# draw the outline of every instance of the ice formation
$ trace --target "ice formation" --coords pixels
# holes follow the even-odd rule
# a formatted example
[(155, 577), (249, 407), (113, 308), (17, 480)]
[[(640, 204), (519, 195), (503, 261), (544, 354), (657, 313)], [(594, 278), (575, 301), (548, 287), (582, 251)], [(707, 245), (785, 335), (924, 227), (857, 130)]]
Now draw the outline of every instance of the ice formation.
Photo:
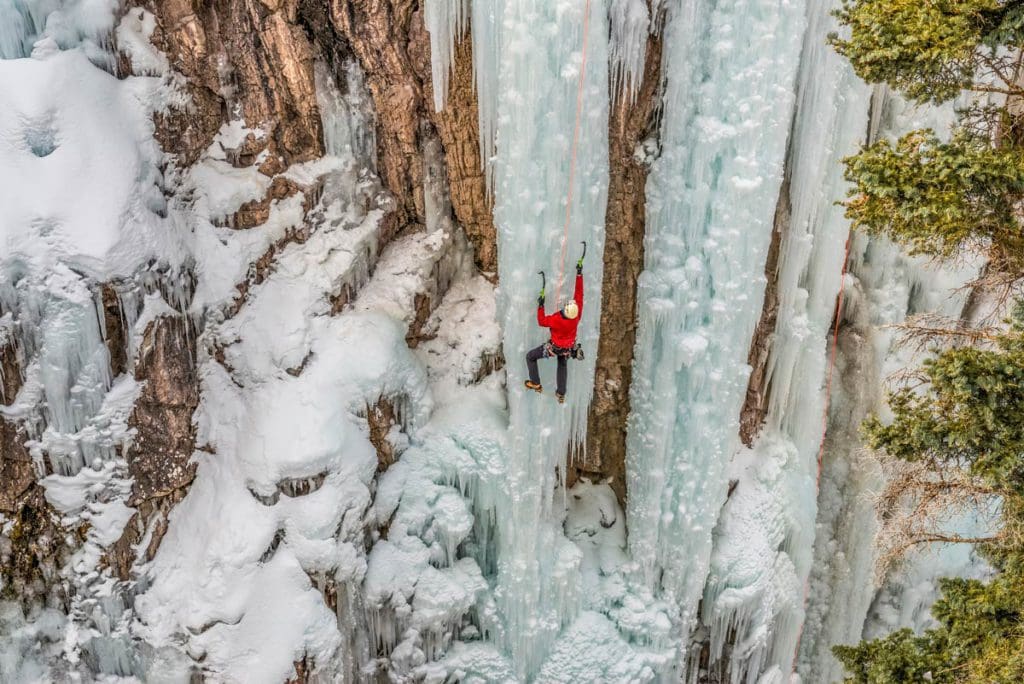
[[(881, 475), (872, 460), (859, 452), (854, 432), (868, 410), (884, 413), (885, 378), (922, 361), (921, 355), (896, 343), (896, 332), (890, 327), (914, 315), (934, 314), (955, 320), (965, 313), (966, 285), (977, 275), (979, 264), (967, 262), (955, 267), (940, 268), (924, 259), (909, 257), (889, 241), (853, 235), (850, 250), (850, 272), (846, 285), (848, 301), (844, 314), (845, 332), (841, 335), (837, 363), (839, 377), (861, 378), (836, 383), (819, 502), (819, 533), (815, 545), (807, 630), (800, 646), (800, 672), (809, 680), (831, 680), (841, 676), (841, 668), (830, 652), (831, 644), (855, 642), (863, 636), (871, 638), (904, 626), (919, 630), (932, 625), (928, 610), (937, 596), (937, 578), (944, 576), (976, 576), (986, 571), (969, 547), (942, 545), (906, 562), (876, 593), (874, 574), (876, 521), (869, 494), (881, 488)], [(896, 137), (914, 128), (930, 127), (945, 136), (953, 120), (952, 107), (935, 108), (915, 107), (881, 87), (873, 95), (869, 138)], [(831, 595), (832, 611), (816, 597)]]
[[(796, 113), (788, 151), (786, 185), (777, 220), (784, 228), (778, 261), (777, 320), (768, 363), (769, 400), (764, 430), (751, 449), (733, 464), (739, 485), (724, 509), (716, 530), (711, 572), (705, 589), (702, 621), (710, 627), (711, 662), (720, 659), (726, 640), (734, 640), (727, 658), (731, 680), (752, 682), (767, 668), (790, 671), (804, 619), (805, 585), (810, 569), (817, 505), (815, 500), (817, 465), (826, 402), (827, 362), (849, 226), (835, 200), (845, 194), (841, 159), (855, 150), (862, 137), (868, 102), (868, 88), (855, 77), (848, 63), (829, 48), (824, 37), (835, 28), (828, 2), (810, 5), (798, 80)], [(754, 554), (743, 546), (753, 529), (761, 530), (752, 536), (767, 546)]]
[[(20, 392), (0, 412), (27, 427), (31, 454), (49, 505), (88, 532), (58, 574), (73, 596), (66, 607), (50, 596), (29, 610), (0, 601), (0, 680), (124, 677), (186, 680), (195, 672), (226, 681), (277, 682), (293, 676), (300, 660), (341, 681), (655, 682), (721, 676), (735, 682), (827, 681), (839, 675), (829, 646), (898, 625), (921, 627), (937, 571), (975, 572), (975, 560), (946, 552), (940, 568), (915, 567), (891, 579), (872, 606), (871, 512), (860, 496), (878, 481), (857, 459), (856, 425), (865, 411), (880, 407), (880, 376), (910, 363), (878, 327), (924, 310), (959, 315), (963, 301), (948, 296), (972, 274), (931, 271), (883, 241), (854, 237), (844, 281), (847, 225), (835, 203), (844, 193), (839, 160), (861, 143), (868, 121), (869, 90), (824, 43), (838, 1), (426, 0), (435, 108), (444, 108), (455, 45), (472, 36), (481, 148), (494, 206), (499, 255), (497, 287), (474, 269), (469, 243), (450, 218), (440, 143), (425, 137), (425, 226), (382, 245), (381, 224), (392, 202), (378, 177), (372, 108), (358, 64), (315, 70), (326, 154), (281, 174), (302, 192), (272, 203), (262, 224), (240, 232), (228, 225), (242, 204), (265, 197), (271, 179), (230, 156), (247, 138), (267, 135), (257, 122), (229, 119), (197, 162), (185, 170), (167, 166), (153, 137), (152, 113), (182, 97), (169, 61), (150, 44), (155, 18), (140, 9), (117, 16), (113, 0), (0, 0), (0, 341), (13, 339), (28, 365)], [(565, 483), (572, 448), (586, 435), (603, 286), (602, 277), (610, 105), (636, 96), (651, 31), (664, 39), (664, 90), (647, 186), (646, 260), (639, 285), (625, 512), (606, 482)], [(188, 320), (199, 381), (194, 483), (172, 512), (156, 557), (132, 567), (135, 582), (119, 582), (100, 558), (132, 523), (129, 416), (143, 386), (130, 371), (148, 330), (168, 318)], [(548, 274), (548, 310), (569, 296), (575, 259), (586, 240), (586, 302), (579, 335), (588, 359), (571, 367), (568, 403), (524, 393), (522, 357), (544, 337), (532, 324), (540, 268)], [(751, 338), (762, 312), (773, 228), (780, 228), (776, 322), (768, 361), (769, 401), (765, 427), (749, 449), (738, 440)], [(832, 326), (838, 312), (842, 325), (820, 494), (816, 480)], [(124, 373), (112, 373), (102, 313), (112, 295), (126, 332)], [(891, 136), (920, 114), (877, 92), (872, 131)], [(115, 78), (112, 39), (140, 76)], [(239, 293), (256, 263), (270, 252), (275, 266)]]
[[(703, 592), (712, 549), (712, 531), (727, 492), (726, 466), (739, 444), (738, 418), (748, 379), (747, 349), (761, 310), (765, 279), (763, 272), (783, 170), (800, 48), (790, 37), (802, 33), (805, 20), (803, 3), (725, 2), (711, 8), (699, 3), (668, 7), (665, 68), (671, 76), (666, 87), (660, 156), (652, 167), (647, 187), (648, 211), (644, 269), (638, 291), (638, 327), (627, 448), (629, 549), (649, 587), (663, 592), (681, 611), (679, 630), (685, 635), (695, 626), (697, 604)], [(689, 638), (677, 638), (678, 668), (685, 663)]]

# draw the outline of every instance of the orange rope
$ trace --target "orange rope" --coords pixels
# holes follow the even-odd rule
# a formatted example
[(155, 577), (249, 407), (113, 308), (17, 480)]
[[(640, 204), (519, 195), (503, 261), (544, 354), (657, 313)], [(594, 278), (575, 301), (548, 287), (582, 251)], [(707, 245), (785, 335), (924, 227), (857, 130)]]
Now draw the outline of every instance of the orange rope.
[[(844, 299), (844, 288), (850, 249), (850, 236), (848, 233), (844, 251), (840, 287), (838, 291), (832, 345), (825, 389), (825, 398), (822, 419), (821, 439), (817, 456), (817, 466), (815, 487), (816, 499), (820, 491), (820, 486), (825, 448), (833, 378), (836, 363), (840, 323)], [(806, 610), (809, 597), (810, 569), (804, 582), (802, 603), (804, 612), (794, 650), (791, 674), (796, 674), (799, 649), (806, 620)]]
[(589, 25), (591, 0), (586, 0), (584, 15), (581, 68), (577, 96), (577, 104), (570, 165), (568, 191), (565, 222), (561, 246), (559, 276), (556, 283), (555, 298), (556, 305), (560, 304), (560, 292), (564, 279), (566, 252), (567, 252), (568, 232), (570, 224), (578, 145), (580, 129), (586, 68), (588, 31)]

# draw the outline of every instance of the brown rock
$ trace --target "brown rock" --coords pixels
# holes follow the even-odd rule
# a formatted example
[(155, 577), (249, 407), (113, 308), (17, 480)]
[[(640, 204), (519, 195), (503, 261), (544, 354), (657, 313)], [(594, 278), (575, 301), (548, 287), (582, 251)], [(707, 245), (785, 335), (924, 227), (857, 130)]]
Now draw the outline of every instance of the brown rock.
[(36, 480), (31, 458), (25, 446), (28, 437), (23, 427), (0, 416), (0, 513), (11, 513), (17, 511), (26, 492)]
[(430, 65), (429, 37), (422, 20), (422, 13), (418, 12), (414, 17), (410, 42), (410, 52), (419, 77), (424, 85), (423, 94), (426, 111), (436, 128), (445, 151), (451, 202), (455, 216), (464, 229), (474, 248), (476, 263), (482, 271), (497, 272), (496, 232), (494, 227), (492, 198), (487, 191), (485, 171), (480, 153), (478, 105), (473, 73), (471, 37), (467, 34), (456, 44), (445, 107), (441, 112), (436, 111), (433, 104), (434, 94)]
[[(477, 265), (486, 272), (497, 270), (496, 236), (480, 150), (477, 103), (472, 70), (472, 50), (468, 36), (457, 45), (446, 106), (440, 113), (434, 110), (430, 63), (429, 35), (424, 26), (422, 14), (414, 0), (330, 0), (330, 19), (334, 33), (344, 39), (363, 69), (377, 115), (378, 170), (385, 186), (395, 196), (398, 206), (392, 232), (383, 232), (385, 241), (411, 224), (425, 224), (423, 142), (437, 134), (444, 150), (453, 212), (474, 246)], [(321, 14), (313, 1), (303, 1), (303, 12), (311, 25)], [(331, 54), (329, 31), (314, 29), (323, 52)]]
[[(330, 0), (330, 17), (335, 31), (345, 39), (364, 70), (368, 89), (375, 105), (377, 120), (378, 171), (384, 184), (397, 200), (397, 231), (412, 223), (426, 224), (423, 191), (424, 168), (420, 140), (420, 128), (424, 121), (424, 100), (423, 89), (409, 55), (410, 35), (414, 12), (418, 3), (414, 0)], [(394, 235), (382, 235), (386, 243)]]
[(230, 118), (240, 117), (251, 127), (262, 127), (268, 135), (247, 142), (242, 158), (252, 159), (265, 148), (270, 154), (260, 171), (273, 176), (291, 164), (319, 157), (323, 154), (321, 123), (315, 95), (312, 45), (296, 20), (297, 0), (214, 0), (206, 4), (193, 0), (150, 0), (148, 7), (158, 19), (152, 42), (167, 54), (173, 68), (185, 76), (190, 103), (187, 109), (156, 117), (158, 139), (164, 149), (179, 155), (183, 166), (191, 165), (211, 142), (222, 124)]
[[(25, 446), (27, 438), (24, 427), (0, 415), (0, 513), (9, 513), (17, 511), (25, 493), (35, 480), (31, 458)], [(16, 349), (12, 340), (0, 338), (0, 404), (10, 404), (15, 398), (22, 384), (20, 366)]]
[(645, 188), (648, 168), (633, 155), (639, 143), (655, 133), (655, 114), (661, 94), (661, 62), (662, 40), (659, 36), (649, 36), (643, 78), (634, 103), (621, 96), (614, 104), (609, 123), (609, 190), (605, 224), (606, 236), (600, 329), (595, 375), (594, 397), (590, 408), (586, 449), (573, 460), (581, 470), (591, 476), (612, 477), (611, 485), (623, 507), (626, 499), (625, 463), (626, 443), (626, 422), (630, 409), (629, 396), (636, 328), (636, 294), (637, 280), (643, 267), (643, 242), (645, 231)]
[[(120, 538), (111, 545), (104, 556), (103, 564), (113, 569), (118, 578), (123, 581), (131, 579), (132, 569), (137, 560), (149, 561), (154, 558), (169, 525), (169, 514), (173, 507), (185, 497), (188, 486), (173, 490), (164, 496), (139, 502), (137, 506), (137, 511), (127, 523)], [(147, 528), (151, 530), (147, 546), (138, 553), (135, 548), (145, 536)]]
[(9, 404), (13, 402), (22, 384), (22, 380), (18, 352), (13, 340), (9, 338), (6, 332), (0, 330), (0, 403)]
[(778, 284), (778, 269), (782, 238), (789, 228), (791, 215), (790, 182), (787, 174), (781, 187), (774, 219), (773, 230), (764, 272), (767, 280), (762, 311), (751, 342), (748, 358), (748, 363), (752, 369), (740, 418), (740, 438), (748, 448), (761, 429), (767, 415), (770, 392), (768, 374), (768, 361), (777, 322), (779, 301)]
[(105, 284), (101, 287), (104, 339), (110, 359), (111, 376), (115, 377), (127, 370), (127, 342), (119, 297), (117, 292), (111, 284)]
[(432, 301), (430, 297), (423, 293), (416, 293), (414, 300), (414, 308), (415, 312), (413, 321), (410, 324), (405, 339), (408, 346), (413, 349), (417, 348), (421, 342), (431, 338), (423, 334), (423, 329), (433, 310)]
[(391, 429), (397, 422), (397, 417), (393, 402), (382, 396), (374, 406), (367, 406), (367, 419), (369, 430), (369, 437), (378, 454), (378, 464), (377, 473), (384, 473), (396, 460), (394, 449), (387, 437)]
[(14, 509), (6, 518), (12, 523), (7, 538), (10, 546), (0, 553), (0, 572), (3, 599), (21, 601), (23, 605), (29, 605), (47, 594), (48, 588), (55, 582), (59, 568), (63, 565), (68, 550), (65, 539), (67, 532), (61, 525), (61, 516), (46, 502), (42, 486), (32, 483), (30, 487), (23, 493)]
[(192, 336), (183, 317), (165, 316), (150, 323), (145, 332), (135, 370), (136, 379), (145, 383), (128, 424), (138, 432), (127, 455), (129, 472), (134, 479), (129, 505), (168, 495), (189, 484), (194, 477), (195, 465), (190, 462), (194, 449), (195, 439), (191, 418), (198, 401), (198, 382), (192, 350)]
[(296, 183), (282, 176), (276, 176), (273, 180), (264, 197), (258, 200), (253, 200), (242, 205), (230, 220), (228, 225), (235, 229), (249, 229), (263, 224), (268, 220), (272, 204), (277, 201), (283, 200), (296, 194), (301, 191), (301, 187)]

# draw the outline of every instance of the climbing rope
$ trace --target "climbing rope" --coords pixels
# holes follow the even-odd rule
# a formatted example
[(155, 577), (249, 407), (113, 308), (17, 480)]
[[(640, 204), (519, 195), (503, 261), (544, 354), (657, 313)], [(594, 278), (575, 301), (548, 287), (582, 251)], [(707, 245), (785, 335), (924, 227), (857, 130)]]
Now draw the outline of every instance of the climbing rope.
[[(833, 379), (837, 356), (840, 321), (843, 307), (845, 279), (850, 251), (850, 242), (851, 238), (848, 232), (844, 250), (840, 284), (835, 312), (835, 320), (832, 337), (832, 346), (826, 380), (824, 405), (822, 417), (821, 437), (817, 457), (817, 465), (815, 487), (816, 501), (820, 492), (820, 486), (824, 457)], [(803, 589), (802, 605), (804, 613), (797, 636), (793, 657), (791, 674), (796, 675), (799, 650), (806, 619), (806, 613), (809, 596), (810, 580), (810, 569), (804, 582)]]
[(571, 155), (565, 220), (560, 252), (560, 261), (559, 276), (556, 282), (555, 299), (556, 303), (560, 302), (560, 293), (564, 278), (569, 226), (570, 226), (578, 145), (580, 130), (586, 69), (590, 12), (591, 0), (586, 0), (585, 4), (584, 13), (581, 66), (578, 87), (576, 112)]

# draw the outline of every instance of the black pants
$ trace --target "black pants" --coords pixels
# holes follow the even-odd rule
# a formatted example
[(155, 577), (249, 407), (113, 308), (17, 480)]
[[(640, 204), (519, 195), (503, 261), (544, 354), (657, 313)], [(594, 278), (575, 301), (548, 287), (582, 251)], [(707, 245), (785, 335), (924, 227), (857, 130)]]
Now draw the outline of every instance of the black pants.
[(557, 371), (556, 375), (557, 381), (557, 393), (564, 396), (566, 392), (567, 374), (567, 355), (557, 354), (549, 350), (546, 342), (527, 353), (526, 358), (530, 380), (534, 383), (540, 384), (539, 372), (537, 362), (541, 358), (554, 355), (557, 359)]

